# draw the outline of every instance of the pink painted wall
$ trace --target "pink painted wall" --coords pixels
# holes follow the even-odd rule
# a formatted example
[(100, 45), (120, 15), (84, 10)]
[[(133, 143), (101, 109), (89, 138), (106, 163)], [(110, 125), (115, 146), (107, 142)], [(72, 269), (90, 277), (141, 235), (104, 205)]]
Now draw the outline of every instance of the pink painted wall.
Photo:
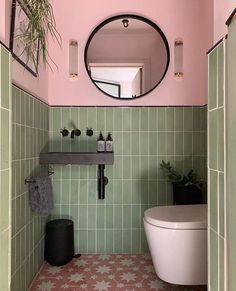
[[(17, 61), (13, 60), (12, 63), (12, 81), (19, 86), (42, 100), (47, 102), (48, 98), (48, 74), (47, 70), (41, 64), (39, 71), (39, 76), (40, 77), (36, 78), (26, 70), (25, 70), (23, 66), (18, 63)], [(11, 13), (11, 6), (12, 0), (0, 0), (0, 40), (7, 46), (9, 46), (10, 31)]]
[(223, 36), (227, 34), (227, 27), (225, 24), (225, 23), (233, 10), (236, 8), (236, 1), (234, 0), (214, 0), (214, 41), (215, 43), (220, 40)]
[[(206, 103), (206, 87), (207, 83), (206, 56), (206, 52), (212, 45), (213, 33), (212, 29), (213, 21), (213, 12), (212, 0), (183, 0), (179, 1), (167, 0), (151, 0), (147, 1), (139, 0), (78, 0), (70, 0), (69, 5), (67, 0), (53, 1), (54, 10), (57, 22), (57, 27), (61, 34), (63, 41), (62, 49), (59, 49), (54, 43), (50, 43), (50, 51), (53, 52), (53, 59), (57, 64), (59, 69), (49, 73), (48, 93), (49, 103), (53, 105), (162, 105), (201, 105)], [(115, 15), (127, 13), (137, 14), (148, 18), (157, 24), (164, 32), (169, 42), (171, 54), (171, 60), (168, 72), (164, 80), (153, 92), (142, 98), (130, 101), (122, 101), (107, 97), (96, 88), (91, 82), (86, 71), (83, 58), (84, 54), (84, 48), (89, 35), (98, 24), (107, 18)], [(182, 82), (177, 82), (173, 76), (173, 50), (174, 40), (179, 37), (183, 38), (184, 44), (184, 71), (185, 75)], [(68, 59), (69, 39), (77, 39), (79, 44), (79, 75), (77, 81), (70, 81), (68, 77)]]

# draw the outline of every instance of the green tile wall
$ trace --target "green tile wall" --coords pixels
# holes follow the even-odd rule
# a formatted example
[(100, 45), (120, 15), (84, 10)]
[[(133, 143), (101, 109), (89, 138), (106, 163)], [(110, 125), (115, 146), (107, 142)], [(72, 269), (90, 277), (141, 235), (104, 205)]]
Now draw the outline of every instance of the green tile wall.
[[(128, 108), (120, 108), (104, 107), (94, 108), (56, 107), (50, 109), (50, 151), (96, 151), (96, 138), (100, 129), (104, 134), (111, 130), (114, 140), (115, 161), (113, 166), (106, 166), (105, 174), (109, 179), (109, 183), (106, 189), (106, 200), (97, 200), (97, 166), (54, 166), (55, 173), (53, 179), (55, 206), (52, 218), (65, 217), (73, 218), (75, 225), (75, 240), (76, 252), (121, 253), (138, 253), (147, 251), (147, 245), (143, 227), (142, 217), (145, 210), (154, 206), (172, 204), (172, 188), (166, 177), (159, 169), (159, 164), (162, 159), (169, 161), (182, 173), (192, 168), (196, 169), (202, 179), (206, 181), (206, 128), (207, 118), (206, 107), (176, 107), (144, 108), (140, 107)], [(73, 125), (82, 130), (82, 135), (73, 140), (69, 137), (61, 137), (60, 131), (64, 126), (69, 130), (73, 129)], [(94, 128), (95, 134), (92, 138), (85, 136), (86, 127)]]
[(224, 96), (224, 43), (221, 43), (209, 56), (209, 97), (208, 101), (209, 105), (208, 112), (208, 130), (209, 134), (208, 161), (208, 199), (210, 203), (208, 204), (209, 218), (209, 277), (209, 291), (225, 291), (225, 285), (224, 277), (225, 270), (225, 252), (226, 240), (224, 227), (225, 223), (225, 203), (226, 199), (225, 194), (225, 178), (224, 163), (225, 159), (224, 150), (225, 141), (224, 126), (224, 103), (225, 105)]
[(24, 184), (25, 178), (36, 175), (46, 175), (48, 169), (39, 165), (39, 152), (48, 151), (49, 123), (49, 110), (48, 106), (13, 85), (12, 104), (12, 198), (12, 235), (11, 240), (12, 244), (11, 251), (12, 255), (11, 258), (12, 262), (11, 275), (11, 291), (26, 291), (34, 276), (37, 272), (43, 261), (44, 231), (45, 219), (32, 212), (29, 207), (27, 186)]
[(11, 211), (11, 151), (10, 153), (11, 145), (11, 71), (10, 65), (11, 61), (10, 54), (0, 43), (0, 271), (0, 290), (5, 291), (10, 290), (10, 253), (11, 247), (10, 248), (11, 217), (10, 219)]

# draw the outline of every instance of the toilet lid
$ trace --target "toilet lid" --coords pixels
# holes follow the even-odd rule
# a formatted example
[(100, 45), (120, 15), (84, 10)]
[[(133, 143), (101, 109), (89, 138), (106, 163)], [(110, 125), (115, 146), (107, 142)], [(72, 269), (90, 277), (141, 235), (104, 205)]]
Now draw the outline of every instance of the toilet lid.
[(182, 205), (166, 206), (154, 207), (149, 209), (145, 211), (144, 216), (145, 220), (149, 223), (153, 225), (165, 228), (176, 229), (207, 229), (207, 207), (206, 203), (201, 205)]

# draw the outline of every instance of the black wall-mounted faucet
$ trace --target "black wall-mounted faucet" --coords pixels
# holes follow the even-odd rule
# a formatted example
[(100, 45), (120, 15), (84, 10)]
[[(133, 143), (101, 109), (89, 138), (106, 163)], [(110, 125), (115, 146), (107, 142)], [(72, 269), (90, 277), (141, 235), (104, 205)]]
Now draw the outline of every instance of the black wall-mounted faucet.
[(81, 135), (81, 131), (78, 129), (74, 129), (76, 130), (72, 130), (71, 133), (71, 137), (73, 140), (74, 136), (80, 136)]
[(65, 128), (63, 129), (61, 129), (60, 132), (62, 135), (64, 137), (69, 135), (69, 131)]

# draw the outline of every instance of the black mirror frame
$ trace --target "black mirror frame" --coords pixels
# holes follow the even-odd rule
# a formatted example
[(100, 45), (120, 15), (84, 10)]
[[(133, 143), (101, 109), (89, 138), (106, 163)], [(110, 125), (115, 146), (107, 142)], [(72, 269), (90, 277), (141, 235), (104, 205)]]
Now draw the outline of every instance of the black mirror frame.
[[(84, 61), (86, 69), (87, 72), (90, 79), (95, 86), (104, 94), (117, 100), (132, 101), (130, 100), (137, 99), (143, 97), (153, 91), (163, 80), (168, 70), (170, 62), (170, 51), (168, 42), (166, 37), (162, 30), (155, 23), (148, 19), (142, 16), (131, 14), (122, 14), (120, 15), (114, 16), (109, 18), (102, 22), (93, 30), (88, 39), (85, 47), (84, 54)], [(97, 86), (91, 76), (90, 70), (89, 70), (87, 62), (88, 49), (91, 42), (95, 34), (105, 25), (115, 20), (122, 19), (129, 18), (140, 20), (148, 24), (154, 28), (161, 36), (164, 42), (166, 48), (167, 56), (166, 68), (161, 78), (157, 84), (152, 88), (144, 94), (131, 98), (118, 98), (107, 93)]]

